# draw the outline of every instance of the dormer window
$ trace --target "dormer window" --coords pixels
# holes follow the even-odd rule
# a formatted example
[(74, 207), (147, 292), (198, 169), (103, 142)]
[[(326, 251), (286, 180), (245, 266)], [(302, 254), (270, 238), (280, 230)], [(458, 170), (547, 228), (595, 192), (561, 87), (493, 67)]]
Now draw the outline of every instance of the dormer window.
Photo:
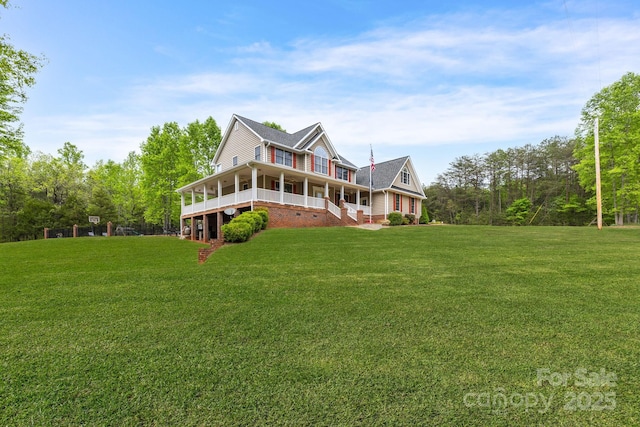
[(408, 168), (404, 167), (401, 173), (401, 181), (403, 184), (410, 185), (410, 174), (408, 170)]
[(348, 181), (349, 181), (349, 170), (345, 168), (338, 166), (336, 166), (336, 178), (341, 180)]
[(317, 147), (314, 151), (314, 170), (315, 172), (327, 175), (328, 173), (328, 155), (326, 150), (322, 147)]

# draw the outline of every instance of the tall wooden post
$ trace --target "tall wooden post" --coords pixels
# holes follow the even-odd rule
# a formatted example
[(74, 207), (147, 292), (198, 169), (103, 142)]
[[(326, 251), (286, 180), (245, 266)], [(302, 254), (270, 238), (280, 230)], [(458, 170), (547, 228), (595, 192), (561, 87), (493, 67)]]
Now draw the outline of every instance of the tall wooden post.
[(594, 124), (594, 138), (595, 160), (596, 184), (597, 213), (597, 224), (598, 230), (602, 230), (602, 206), (601, 183), (600, 158), (599, 145), (599, 120), (596, 116)]

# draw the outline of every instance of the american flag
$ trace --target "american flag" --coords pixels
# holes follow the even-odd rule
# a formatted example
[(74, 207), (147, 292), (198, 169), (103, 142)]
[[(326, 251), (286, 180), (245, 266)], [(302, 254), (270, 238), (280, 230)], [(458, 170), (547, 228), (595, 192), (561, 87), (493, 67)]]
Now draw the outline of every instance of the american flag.
[(375, 169), (374, 157), (373, 154), (372, 148), (371, 146), (370, 159), (370, 166), (372, 173)]

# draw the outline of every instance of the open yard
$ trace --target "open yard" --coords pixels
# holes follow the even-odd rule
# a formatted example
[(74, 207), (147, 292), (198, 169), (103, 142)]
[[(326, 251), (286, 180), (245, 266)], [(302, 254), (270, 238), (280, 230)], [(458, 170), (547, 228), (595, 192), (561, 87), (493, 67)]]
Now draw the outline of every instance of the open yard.
[(0, 244), (0, 425), (605, 425), (640, 425), (640, 229), (551, 228), (429, 227), (396, 227), (377, 231), (343, 228), (266, 230), (244, 244), (224, 246), (201, 265), (196, 263), (199, 244), (166, 237), (130, 237), (61, 239)]

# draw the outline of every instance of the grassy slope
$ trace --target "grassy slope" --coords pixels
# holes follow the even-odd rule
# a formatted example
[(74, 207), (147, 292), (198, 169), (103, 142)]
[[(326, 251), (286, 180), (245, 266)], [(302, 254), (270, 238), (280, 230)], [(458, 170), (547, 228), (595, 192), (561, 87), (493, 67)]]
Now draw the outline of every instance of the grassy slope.
[[(640, 423), (637, 398), (640, 393), (639, 365), (640, 281), (640, 230), (566, 228), (403, 227), (375, 232), (353, 229), (267, 230), (245, 244), (223, 247), (203, 265), (197, 265), (197, 244), (169, 238), (60, 239), (0, 245), (0, 424), (192, 425), (197, 424), (390, 424), (509, 425), (556, 424), (631, 425)], [(511, 406), (497, 413), (490, 408), (466, 407), (462, 398), (469, 392), (494, 394), (497, 389), (512, 393), (556, 395), (549, 412)], [(560, 372), (608, 370), (618, 374), (615, 388), (577, 388), (573, 379), (565, 388), (536, 385), (537, 368)], [(565, 411), (566, 393), (615, 391), (617, 408), (611, 411)]]

